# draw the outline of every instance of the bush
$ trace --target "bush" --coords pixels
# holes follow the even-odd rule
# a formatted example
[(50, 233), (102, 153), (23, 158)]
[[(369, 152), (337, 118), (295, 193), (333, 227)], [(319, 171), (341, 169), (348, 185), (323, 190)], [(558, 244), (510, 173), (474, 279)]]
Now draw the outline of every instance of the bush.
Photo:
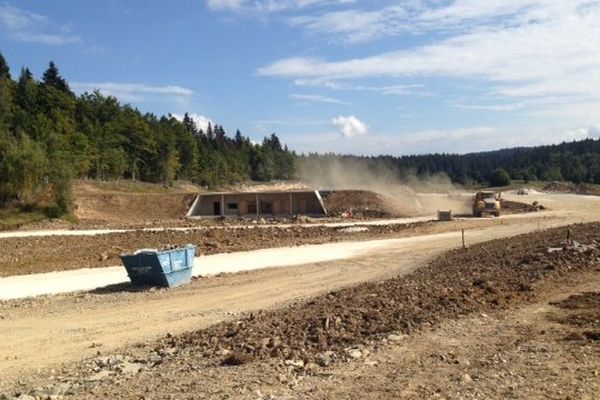
[(491, 186), (506, 186), (511, 184), (511, 178), (507, 171), (502, 168), (497, 168), (497, 169), (493, 171), (490, 182)]

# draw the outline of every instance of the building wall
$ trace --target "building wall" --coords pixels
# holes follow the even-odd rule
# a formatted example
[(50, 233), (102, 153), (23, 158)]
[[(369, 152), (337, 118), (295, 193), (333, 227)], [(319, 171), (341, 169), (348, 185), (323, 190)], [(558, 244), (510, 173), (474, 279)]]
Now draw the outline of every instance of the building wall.
[[(253, 217), (257, 216), (257, 210), (259, 216), (272, 216), (307, 215), (324, 215), (321, 205), (314, 192), (284, 192), (280, 193), (261, 193), (209, 194), (201, 194), (195, 208), (192, 213), (192, 216), (216, 216), (220, 215), (231, 216), (242, 216)], [(290, 195), (292, 200), (290, 205)], [(219, 203), (216, 207), (214, 203)]]

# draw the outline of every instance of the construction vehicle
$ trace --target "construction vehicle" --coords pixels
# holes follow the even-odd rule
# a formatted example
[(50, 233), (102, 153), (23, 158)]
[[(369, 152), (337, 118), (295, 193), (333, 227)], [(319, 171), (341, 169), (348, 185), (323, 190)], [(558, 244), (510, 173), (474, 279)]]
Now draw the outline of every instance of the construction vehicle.
[(481, 217), (485, 213), (493, 215), (499, 218), (500, 214), (501, 205), (500, 200), (501, 196), (500, 193), (491, 191), (479, 191), (474, 195), (472, 208), (474, 217)]

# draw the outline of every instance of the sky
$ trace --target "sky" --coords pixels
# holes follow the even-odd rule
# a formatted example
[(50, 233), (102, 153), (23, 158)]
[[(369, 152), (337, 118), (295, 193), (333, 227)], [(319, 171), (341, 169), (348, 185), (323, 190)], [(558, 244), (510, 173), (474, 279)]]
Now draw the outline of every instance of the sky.
[(254, 140), (275, 132), (290, 148), (300, 152), (331, 152), (364, 155), (399, 155), (438, 152), (462, 153), (600, 137), (600, 0), (166, 0), (52, 0), (0, 0), (0, 50), (10, 65), (14, 78), (25, 65), (39, 78), (52, 59), (77, 94), (97, 89), (145, 112), (181, 117), (187, 111), (202, 128), (210, 121), (223, 125), (230, 135), (237, 129)]

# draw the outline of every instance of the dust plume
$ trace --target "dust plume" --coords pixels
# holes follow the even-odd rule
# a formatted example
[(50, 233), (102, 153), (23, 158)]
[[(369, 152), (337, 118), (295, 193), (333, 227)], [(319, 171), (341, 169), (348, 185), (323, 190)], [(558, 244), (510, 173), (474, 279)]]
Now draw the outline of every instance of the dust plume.
[(443, 173), (426, 176), (417, 176), (415, 171), (401, 171), (390, 163), (352, 158), (316, 159), (308, 158), (301, 164), (300, 177), (311, 187), (324, 190), (366, 190), (381, 194), (393, 214), (405, 216), (430, 215), (439, 210), (451, 210), (456, 214), (470, 212), (470, 196), (465, 196), (463, 187), (452, 183), (449, 177)]

